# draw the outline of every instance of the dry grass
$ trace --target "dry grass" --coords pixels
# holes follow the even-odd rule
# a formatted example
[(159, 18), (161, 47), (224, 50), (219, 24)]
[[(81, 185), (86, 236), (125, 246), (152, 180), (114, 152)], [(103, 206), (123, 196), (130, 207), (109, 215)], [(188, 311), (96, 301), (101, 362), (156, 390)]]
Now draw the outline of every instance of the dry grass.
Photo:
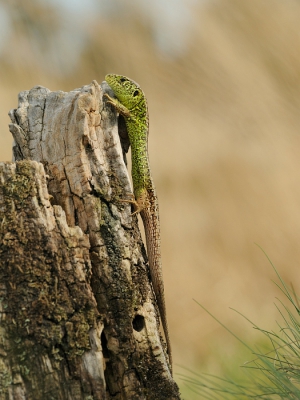
[[(8, 42), (5, 55), (0, 64), (1, 81), (0, 106), (0, 159), (10, 160), (10, 136), (7, 129), (8, 118), (6, 112), (17, 105), (17, 92), (39, 84), (55, 89), (67, 90), (88, 83), (93, 79), (102, 80), (106, 72), (117, 72), (130, 76), (141, 84), (149, 98), (151, 136), (150, 140), (151, 162), (160, 200), (163, 243), (163, 260), (168, 310), (175, 362), (192, 368), (206, 362), (211, 371), (218, 371), (218, 360), (210, 356), (212, 347), (231, 354), (235, 343), (192, 301), (194, 297), (226, 324), (246, 335), (252, 334), (247, 325), (227, 308), (232, 305), (260, 325), (272, 326), (275, 310), (271, 303), (277, 292), (271, 281), (273, 273), (266, 259), (253, 242), (259, 243), (267, 252), (285, 280), (292, 281), (297, 290), (298, 265), (300, 258), (300, 119), (299, 115), (300, 95), (300, 3), (295, 0), (250, 0), (211, 0), (206, 6), (194, 10), (186, 53), (179, 59), (168, 59), (157, 52), (151, 38), (151, 24), (133, 10), (124, 17), (115, 14), (109, 19), (100, 15), (87, 26), (88, 42), (73, 69), (54, 73), (45, 69), (43, 63), (22, 63), (20, 31)], [(26, 44), (30, 49), (34, 44), (35, 37), (31, 36)]]

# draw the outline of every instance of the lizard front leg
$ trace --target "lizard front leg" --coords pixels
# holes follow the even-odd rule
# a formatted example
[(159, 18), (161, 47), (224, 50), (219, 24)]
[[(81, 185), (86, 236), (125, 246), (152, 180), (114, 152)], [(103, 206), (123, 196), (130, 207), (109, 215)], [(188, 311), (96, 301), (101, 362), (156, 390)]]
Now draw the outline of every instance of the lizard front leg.
[(111, 104), (119, 113), (125, 117), (130, 117), (131, 115), (130, 111), (121, 103), (118, 99), (110, 97), (106, 92), (103, 96), (107, 98), (107, 103)]

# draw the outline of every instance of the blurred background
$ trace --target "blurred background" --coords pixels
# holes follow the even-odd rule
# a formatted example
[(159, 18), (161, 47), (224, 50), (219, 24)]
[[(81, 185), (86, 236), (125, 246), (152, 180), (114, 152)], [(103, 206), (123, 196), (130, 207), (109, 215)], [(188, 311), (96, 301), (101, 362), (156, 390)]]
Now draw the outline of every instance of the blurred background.
[[(138, 82), (148, 97), (150, 117), (150, 160), (160, 202), (163, 263), (168, 315), (175, 363), (175, 377), (180, 385), (181, 365), (195, 371), (222, 374), (232, 365), (238, 367), (245, 359), (239, 343), (196, 304), (195, 299), (246, 341), (253, 343), (262, 340), (250, 324), (229, 308), (235, 308), (261, 327), (271, 330), (276, 327), (278, 312), (273, 304), (280, 291), (272, 281), (277, 277), (266, 257), (256, 243), (263, 248), (287, 283), (292, 283), (299, 292), (300, 228), (300, 0), (172, 0), (41, 0), (0, 0), (0, 160), (11, 160), (12, 139), (8, 129), (8, 110), (17, 107), (18, 92), (40, 85), (56, 90), (68, 91), (96, 80), (100, 83), (106, 74), (112, 72), (126, 75)], [(191, 393), (184, 398), (194, 398)]]

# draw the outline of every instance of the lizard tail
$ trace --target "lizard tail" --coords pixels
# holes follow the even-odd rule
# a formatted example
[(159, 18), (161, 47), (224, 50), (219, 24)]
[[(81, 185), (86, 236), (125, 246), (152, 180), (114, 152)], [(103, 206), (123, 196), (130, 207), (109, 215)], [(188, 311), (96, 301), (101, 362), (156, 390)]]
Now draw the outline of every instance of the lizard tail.
[(170, 369), (172, 374), (172, 355), (168, 324), (166, 314), (166, 310), (162, 269), (160, 243), (160, 228), (158, 206), (157, 198), (154, 187), (148, 191), (148, 204), (140, 213), (143, 221), (145, 232), (150, 271), (152, 283), (159, 310), (161, 320), (167, 345), (167, 351), (169, 358)]

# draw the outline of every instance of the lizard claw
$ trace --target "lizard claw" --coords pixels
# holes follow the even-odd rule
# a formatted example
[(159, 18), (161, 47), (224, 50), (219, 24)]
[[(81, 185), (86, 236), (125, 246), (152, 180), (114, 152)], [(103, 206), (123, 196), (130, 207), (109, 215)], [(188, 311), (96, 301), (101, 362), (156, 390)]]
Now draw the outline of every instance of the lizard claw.
[(129, 117), (131, 116), (130, 112), (117, 98), (113, 98), (106, 93), (102, 96), (107, 98), (107, 100), (106, 102), (112, 105), (117, 111), (118, 112), (125, 117)]
[(115, 105), (114, 100), (111, 96), (108, 95), (110, 94), (104, 93), (103, 97), (106, 97), (107, 99), (107, 103), (109, 103), (113, 105)]
[(132, 216), (137, 214), (141, 211), (140, 207), (133, 194), (130, 194), (128, 195), (132, 198), (130, 199), (119, 199), (120, 202), (132, 204), (134, 208), (134, 212), (130, 214), (132, 215)]

